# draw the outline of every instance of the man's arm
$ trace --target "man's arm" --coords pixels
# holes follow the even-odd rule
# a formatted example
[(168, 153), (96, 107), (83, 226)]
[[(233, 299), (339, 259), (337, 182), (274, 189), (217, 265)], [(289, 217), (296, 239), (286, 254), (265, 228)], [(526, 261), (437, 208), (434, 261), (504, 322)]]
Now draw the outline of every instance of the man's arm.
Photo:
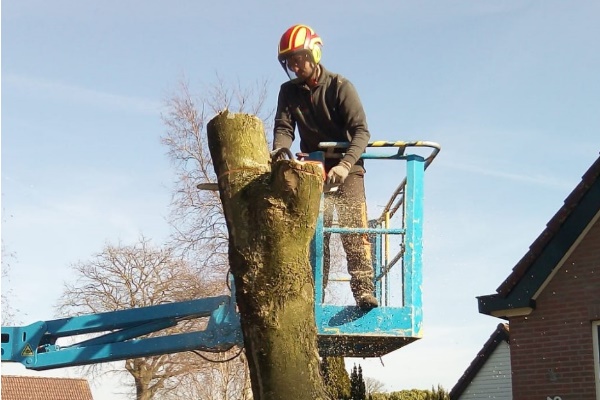
[(370, 140), (370, 133), (368, 129), (365, 112), (357, 92), (353, 84), (349, 80), (341, 80), (338, 91), (339, 101), (339, 107), (340, 113), (346, 124), (346, 128), (351, 138), (350, 145), (346, 152), (343, 160), (351, 165), (355, 164), (365, 150)]
[(279, 92), (277, 109), (276, 111), (274, 125), (274, 134), (273, 149), (284, 148), (290, 148), (295, 138), (294, 134), (295, 126), (295, 122), (288, 107), (288, 103), (285, 98), (283, 87)]

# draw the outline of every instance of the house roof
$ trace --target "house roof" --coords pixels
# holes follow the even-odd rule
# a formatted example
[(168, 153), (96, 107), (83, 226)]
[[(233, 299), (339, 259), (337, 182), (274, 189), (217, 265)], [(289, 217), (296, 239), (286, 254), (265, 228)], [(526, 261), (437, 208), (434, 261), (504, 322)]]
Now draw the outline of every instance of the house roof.
[(509, 343), (509, 325), (500, 323), (475, 358), (452, 389), (449, 395), (451, 400), (459, 399), (469, 385), (497, 347), (502, 341)]
[(87, 380), (83, 379), (22, 376), (1, 375), (1, 398), (4, 400), (93, 400), (90, 388)]
[(547, 224), (544, 230), (531, 245), (528, 251), (515, 266), (510, 274), (497, 289), (497, 293), (478, 297), (480, 313), (502, 317), (506, 317), (506, 310), (521, 308), (535, 309), (534, 295), (547, 279), (563, 257), (576, 242), (589, 224), (600, 211), (600, 156), (584, 174), (580, 182), (565, 200), (563, 205)]

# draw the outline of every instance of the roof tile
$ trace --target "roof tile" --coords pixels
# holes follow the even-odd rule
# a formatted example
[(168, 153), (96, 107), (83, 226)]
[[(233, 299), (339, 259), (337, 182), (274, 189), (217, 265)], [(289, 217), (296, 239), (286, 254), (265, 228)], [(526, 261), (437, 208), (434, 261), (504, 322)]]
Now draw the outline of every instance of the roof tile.
[(90, 388), (87, 380), (83, 379), (22, 376), (1, 375), (1, 398), (4, 400), (93, 400)]

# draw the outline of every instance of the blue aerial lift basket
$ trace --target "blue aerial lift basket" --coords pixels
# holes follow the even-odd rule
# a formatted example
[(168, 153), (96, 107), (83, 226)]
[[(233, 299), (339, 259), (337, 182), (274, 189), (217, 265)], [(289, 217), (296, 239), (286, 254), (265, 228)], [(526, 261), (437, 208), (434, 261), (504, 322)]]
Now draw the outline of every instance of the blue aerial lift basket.
[[(311, 247), (311, 259), (315, 280), (315, 312), (320, 353), (324, 356), (365, 357), (377, 357), (395, 350), (420, 338), (422, 322), (422, 264), (423, 186), (424, 172), (440, 150), (438, 143), (421, 141), (409, 142), (371, 142), (361, 158), (383, 160), (404, 161), (406, 173), (378, 218), (371, 221), (369, 229), (323, 226), (323, 212), (319, 214), (316, 231)], [(222, 352), (243, 344), (239, 315), (236, 310), (234, 288), (232, 284), (232, 294), (182, 302), (39, 322), (24, 327), (1, 327), (1, 361), (20, 362), (28, 369), (41, 370), (113, 361), (186, 351)], [(371, 237), (375, 275), (375, 293), (381, 307), (363, 311), (354, 305), (337, 305), (324, 302), (323, 273), (323, 237), (325, 233), (351, 234), (366, 233)], [(146, 335), (176, 326), (180, 321), (206, 317), (207, 322), (196, 331), (160, 336)], [(339, 157), (348, 143), (321, 143), (323, 151), (311, 154), (308, 158)], [(62, 346), (57, 343), (58, 339), (99, 332), (97, 337)], [(398, 238), (399, 246), (392, 256), (391, 237)], [(400, 274), (398, 282), (390, 277), (395, 268)], [(417, 154), (419, 149), (430, 150), (426, 156)], [(400, 304), (391, 304), (392, 297), (398, 297)], [(372, 149), (380, 149), (381, 153), (373, 153)]]
[[(411, 142), (392, 142), (379, 141), (370, 143), (362, 158), (393, 161), (389, 166), (390, 174), (381, 175), (382, 179), (391, 180), (404, 169), (403, 178), (384, 207), (379, 217), (371, 221), (368, 229), (323, 226), (322, 211), (319, 217), (316, 233), (311, 247), (316, 289), (315, 304), (319, 348), (321, 355), (352, 357), (377, 357), (393, 351), (420, 338), (422, 323), (422, 258), (423, 194), (424, 172), (440, 150), (438, 143), (421, 141)], [(324, 300), (323, 275), (323, 237), (325, 233), (351, 234), (366, 233), (371, 238), (373, 267), (375, 272), (375, 294), (381, 307), (368, 310), (363, 310), (355, 306), (327, 304)], [(321, 143), (325, 158), (340, 156), (336, 151), (347, 147), (348, 143)], [(424, 148), (428, 155), (419, 155), (414, 151), (407, 153), (408, 149)], [(395, 239), (396, 250), (392, 254), (391, 237)], [(397, 280), (391, 277), (394, 268), (399, 271)], [(396, 304), (392, 303), (392, 298), (396, 299)], [(404, 166), (397, 163), (404, 162)]]

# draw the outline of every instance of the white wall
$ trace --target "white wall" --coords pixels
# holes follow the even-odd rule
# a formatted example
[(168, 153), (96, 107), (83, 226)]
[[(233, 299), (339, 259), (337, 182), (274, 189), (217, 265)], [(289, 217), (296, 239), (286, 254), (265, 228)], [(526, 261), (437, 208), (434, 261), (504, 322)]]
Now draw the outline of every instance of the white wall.
[(497, 400), (512, 400), (512, 382), (510, 358), (510, 350), (507, 342), (501, 341), (496, 348), (463, 393), (459, 399), (477, 400), (493, 398)]

